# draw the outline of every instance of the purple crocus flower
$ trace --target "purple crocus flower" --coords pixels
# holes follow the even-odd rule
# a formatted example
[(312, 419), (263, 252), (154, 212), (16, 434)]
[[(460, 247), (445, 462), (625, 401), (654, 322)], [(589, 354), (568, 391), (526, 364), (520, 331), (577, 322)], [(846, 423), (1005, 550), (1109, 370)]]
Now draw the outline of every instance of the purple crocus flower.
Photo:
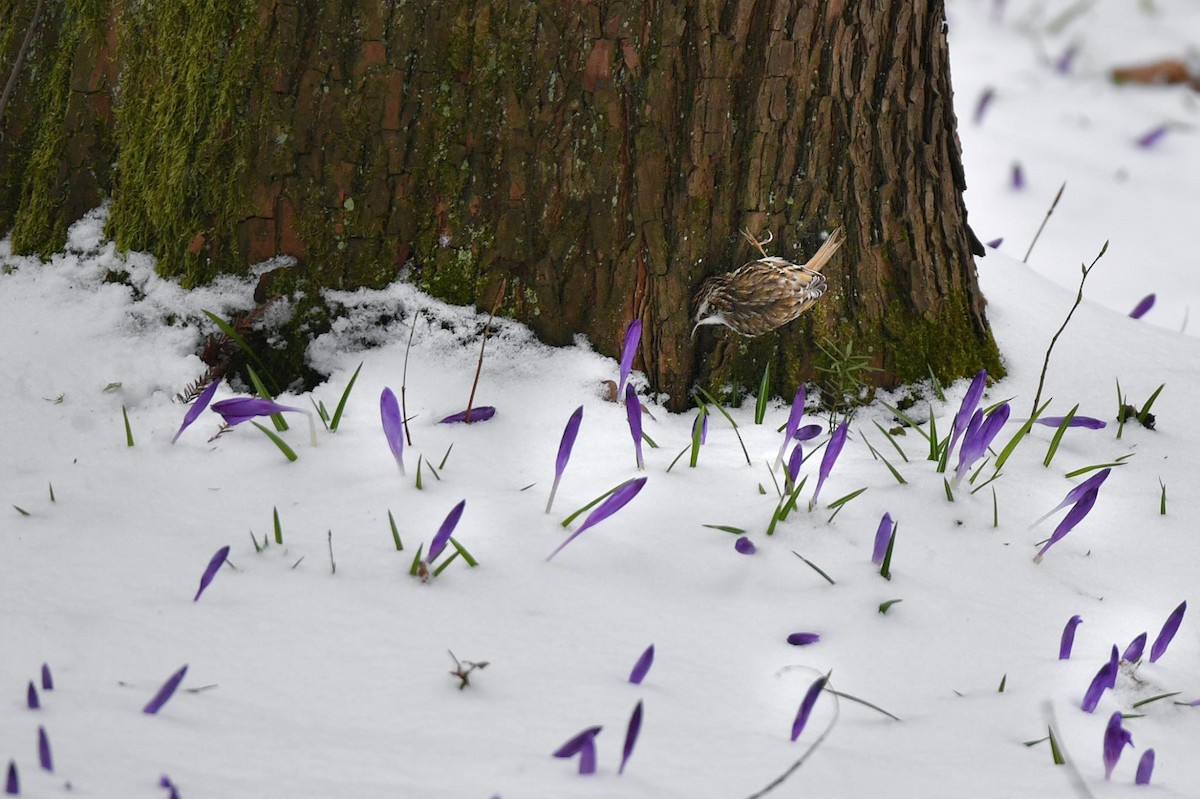
[(50, 669), (47, 664), (43, 663), (41, 669), (41, 681), (42, 689), (48, 691), (53, 690), (54, 686)]
[(403, 420), (399, 403), (394, 393), (388, 386), (381, 391), (380, 404), (381, 421), (385, 438), (402, 475), (406, 475), (403, 458), (404, 436)]
[(639, 700), (632, 713), (628, 724), (624, 742), (621, 762), (618, 770), (618, 774), (622, 774), (636, 744), (640, 731), (643, 715), (643, 702)]
[(644, 468), (642, 445), (642, 421), (641, 406), (632, 385), (627, 385), (625, 393), (625, 406), (630, 430), (635, 446), (637, 468), (640, 470)]
[(639, 493), (644, 486), (648, 478), (642, 477), (627, 481), (620, 486), (596, 508), (591, 512), (580, 527), (554, 550), (546, 559), (551, 559), (568, 544), (589, 528), (611, 516), (623, 507)]
[(817, 484), (809, 504), (810, 512), (816, 505), (820, 491), (844, 445), (848, 430), (847, 422), (842, 422), (833, 433), (823, 455), (819, 470)]
[(199, 396), (195, 400), (185, 415), (183, 422), (172, 439), (170, 444), (174, 444), (187, 427), (191, 425), (207, 407), (220, 384), (221, 380), (212, 380)]
[(1145, 631), (1132, 640), (1121, 656), (1121, 660), (1133, 663), (1140, 659), (1146, 645), (1148, 636)]
[(993, 249), (998, 249), (1001, 245), (1003, 241), (1003, 237), (999, 237), (997, 238), (986, 242), (986, 246)]
[(882, 518), (875, 534), (872, 558), (872, 563), (876, 565), (882, 565), (894, 528), (894, 524), (889, 513), (885, 513)]
[(820, 435), (823, 429), (822, 425), (816, 424), (810, 424), (798, 427), (793, 436), (795, 440), (802, 442), (814, 439)]
[(1110, 658), (1100, 669), (1094, 677), (1085, 693), (1081, 706), (1083, 710), (1089, 713), (1094, 711), (1103, 693), (1116, 681), (1117, 667), (1114, 660)]
[(1082, 617), (1077, 614), (1071, 617), (1064, 627), (1060, 641), (1059, 659), (1064, 660), (1070, 658), (1077, 626), (1082, 622)]
[(1149, 659), (1151, 663), (1156, 662), (1165, 652), (1177, 631), (1188, 606), (1185, 600), (1169, 615), (1151, 647)]
[(1074, 58), (1078, 50), (1078, 46), (1071, 44), (1057, 60), (1055, 64), (1056, 71), (1060, 74), (1065, 75), (1070, 72)]
[(620, 372), (617, 396), (621, 396), (625, 387), (627, 378), (631, 371), (632, 363), (638, 347), (642, 331), (642, 323), (640, 319), (635, 319), (628, 325), (625, 335), (620, 366)]
[(39, 725), (38, 732), (38, 754), (40, 767), (47, 772), (53, 772), (53, 761), (50, 746), (46, 732), (43, 726)]
[(468, 423), (473, 423), (490, 419), (496, 414), (496, 408), (492, 406), (479, 406), (469, 410), (465, 410), (445, 417), (438, 422), (441, 424)]
[(1018, 191), (1023, 189), (1025, 185), (1025, 181), (1022, 168), (1020, 162), (1014, 162), (1012, 166), (1011, 175), (1011, 188)]
[(803, 646), (815, 643), (820, 640), (820, 635), (816, 633), (806, 632), (797, 632), (788, 635), (786, 641), (793, 646)]
[[(1008, 403), (1002, 403), (983, 419), (981, 411), (977, 411), (973, 416), (963, 437), (959, 453), (959, 462), (955, 474), (954, 485), (958, 485), (974, 463), (985, 453), (1009, 417), (1011, 409)], [(976, 419), (980, 420), (977, 424)]]
[(315, 425), (311, 412), (301, 408), (282, 405), (272, 400), (255, 397), (236, 397), (217, 402), (212, 404), (211, 408), (223, 417), (227, 425), (234, 426), (254, 418), (285, 412), (295, 412), (307, 415), (309, 422), (312, 447), (317, 445)]
[(568, 463), (578, 432), (583, 416), (584, 406), (579, 406), (570, 417), (564, 430), (561, 440), (556, 461), (555, 475), (545, 512), (550, 512), (561, 477)]
[(1098, 489), (1104, 482), (1111, 472), (1111, 468), (1105, 468), (1070, 490), (1065, 497), (1058, 505), (1031, 524), (1030, 529), (1062, 508), (1075, 504), (1091, 489)]
[(599, 724), (586, 729), (570, 739), (553, 753), (553, 757), (567, 759), (580, 754), (579, 774), (590, 774), (595, 772), (596, 764), (595, 738), (603, 728)]
[(18, 773), (15, 761), (10, 760), (7, 773), (5, 793), (9, 795), (19, 795), (20, 791)]
[(1126, 745), (1132, 745), (1132, 734), (1122, 726), (1122, 716), (1120, 712), (1114, 712), (1107, 723), (1103, 741), (1103, 760), (1105, 767), (1105, 780), (1111, 779), (1111, 774), (1120, 757), (1122, 751)]
[(1151, 293), (1138, 302), (1134, 309), (1130, 312), (1129, 316), (1134, 319), (1140, 319), (1154, 306), (1156, 299), (1156, 294)]
[(195, 595), (193, 601), (196, 602), (211, 582), (219, 569), (225, 562), (231, 547), (226, 545), (218, 550), (212, 557), (202, 575), (198, 590)]
[(806, 391), (803, 383), (797, 390), (793, 400), (784, 432), (784, 437), (779, 450), (773, 469), (778, 469), (782, 461), (784, 452), (788, 444), (795, 434), (803, 415), (806, 401)]
[(1090, 511), (1095, 503), (1099, 488), (1093, 487), (1088, 490), (1070, 510), (1056, 528), (1050, 538), (1034, 557), (1034, 563), (1040, 563), (1046, 551), (1070, 532)]
[(27, 708), (36, 710), (40, 708), (40, 703), (37, 691), (33, 681), (29, 681), (27, 689)]
[(143, 713), (152, 715), (157, 713), (166, 702), (170, 699), (177, 689), (186, 674), (188, 667), (186, 664), (167, 680), (151, 700), (143, 709)]
[(1137, 146), (1143, 149), (1148, 149), (1152, 148), (1164, 138), (1168, 131), (1168, 126), (1164, 124), (1156, 127), (1139, 137), (1136, 141)]
[(756, 547), (750, 539), (745, 536), (741, 536), (736, 540), (734, 545), (737, 552), (746, 555), (751, 555), (755, 554), (757, 550)]
[(798, 442), (793, 448), (788, 460), (787, 467), (787, 474), (788, 480), (791, 485), (795, 485), (799, 475), (803, 460), (803, 456), (802, 445)]
[(1108, 689), (1114, 689), (1116, 685), (1120, 659), (1117, 646), (1114, 643), (1111, 648), (1109, 664), (1111, 668), (1107, 675), (1107, 680), (1104, 686)]
[(462, 515), (465, 505), (465, 499), (457, 504), (449, 513), (431, 542), (427, 556), (427, 563), (433, 563), (444, 549), (450, 538)]
[[(1102, 429), (1106, 427), (1106, 421), (1092, 417), (1082, 416), (1075, 415), (1071, 419), (1067, 427), (1082, 427), (1088, 429)], [(1056, 428), (1062, 425), (1066, 417), (1060, 416), (1052, 417), (1039, 417), (1034, 423)]]
[(627, 681), (633, 684), (640, 684), (643, 680), (648, 672), (653, 662), (655, 652), (653, 643), (647, 647), (639, 657), (634, 666)]
[(791, 741), (797, 740), (804, 728), (812, 711), (816, 701), (827, 681), (827, 677), (821, 677), (813, 683), (804, 696), (792, 726)]
[(984, 116), (995, 96), (995, 90), (991, 87), (987, 87), (981, 94), (977, 103), (974, 116), (974, 121), (976, 125), (981, 124)]
[(952, 454), (954, 447), (960, 436), (964, 433), (978, 406), (986, 386), (987, 373), (986, 369), (981, 369), (975, 375), (961, 403), (953, 423), (950, 442), (948, 447), (947, 455)]
[(169, 791), (168, 799), (179, 799), (179, 794), (177, 788), (173, 782), (168, 776), (164, 774), (160, 777), (159, 786)]
[(702, 411), (699, 411), (696, 419), (693, 424), (692, 433), (693, 439), (696, 436), (697, 426), (699, 426), (699, 441), (702, 446), (706, 443), (706, 439), (708, 424), (708, 414)]
[(1135, 780), (1135, 784), (1140, 785), (1149, 785), (1155, 762), (1155, 752), (1153, 748), (1145, 750), (1139, 760), (1136, 772)]

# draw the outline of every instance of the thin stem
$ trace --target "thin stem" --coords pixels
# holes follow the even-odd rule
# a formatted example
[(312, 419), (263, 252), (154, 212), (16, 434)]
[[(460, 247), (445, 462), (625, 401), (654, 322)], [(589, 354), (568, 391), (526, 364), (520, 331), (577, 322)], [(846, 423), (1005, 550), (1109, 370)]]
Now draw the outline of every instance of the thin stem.
[(1027, 263), (1029, 257), (1033, 248), (1040, 236), (1050, 217), (1053, 213), (1065, 189), (1065, 181), (1058, 191), (1053, 201), (1035, 235), (1023, 259), (1023, 263)]
[[(402, 424), (405, 434), (407, 444), (411, 447), (412, 443), (409, 429), (405, 398), (408, 360), (415, 331), (417, 320), (420, 314), (419, 309), (414, 312), (410, 334), (406, 348), (402, 374), (401, 397), (401, 414)], [(401, 463), (401, 469), (403, 474), (403, 466)]]
[(491, 323), (505, 294), (507, 282), (507, 277), (502, 282), (490, 312), (483, 333), (480, 354), (475, 375), (464, 416), (464, 422), (469, 425), (471, 421), (471, 411), (476, 390), (481, 373), (486, 342), (490, 332)]
[(45, 0), (39, 0), (32, 17), (29, 26), (13, 64), (10, 74), (0, 98), (0, 120), (2, 120), (11, 95), (21, 71), (43, 8)]

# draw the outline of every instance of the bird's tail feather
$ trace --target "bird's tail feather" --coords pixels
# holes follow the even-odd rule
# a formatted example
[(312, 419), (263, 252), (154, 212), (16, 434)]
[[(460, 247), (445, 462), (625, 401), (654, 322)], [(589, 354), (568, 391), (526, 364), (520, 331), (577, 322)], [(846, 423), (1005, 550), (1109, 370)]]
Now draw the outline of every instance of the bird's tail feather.
[(840, 226), (828, 237), (818, 250), (805, 265), (805, 269), (819, 273), (829, 262), (844, 242), (844, 232)]

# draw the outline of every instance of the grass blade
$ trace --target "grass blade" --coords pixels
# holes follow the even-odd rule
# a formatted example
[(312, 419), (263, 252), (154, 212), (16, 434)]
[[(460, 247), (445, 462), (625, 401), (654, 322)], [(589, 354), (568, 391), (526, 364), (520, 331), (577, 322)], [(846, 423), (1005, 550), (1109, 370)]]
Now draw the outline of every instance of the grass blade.
[(402, 551), (403, 547), (400, 535), (392, 513), (389, 508), (388, 513), (388, 519), (395, 546), (397, 551)]
[(814, 563), (793, 550), (793, 554), (804, 562), (831, 585), (836, 585), (835, 581), (824, 571)]
[(825, 691), (843, 699), (854, 702), (874, 710), (896, 721), (902, 721), (899, 717), (887, 711), (872, 703), (862, 699), (833, 689), (826, 684)]
[(897, 451), (904, 462), (908, 462), (909, 460), (906, 454), (896, 441), (893, 435), (885, 428), (876, 421), (873, 420), (873, 423)]
[(1059, 446), (1061, 440), (1079, 408), (1077, 403), (1067, 414), (1056, 430), (1049, 447), (1043, 463), (1045, 467), (1049, 466)]
[[(247, 356), (250, 361), (259, 367), (259, 368), (267, 378), (267, 382), (273, 385), (265, 365), (246, 341), (230, 324), (214, 314), (206, 310), (201, 312), (220, 329), (222, 333), (232, 340)], [(271, 393), (271, 398), (279, 392)]]
[(293, 461), (297, 460), (297, 455), (275, 432), (270, 430), (257, 422), (251, 421), (252, 424), (270, 438), (289, 461)]
[(580, 515), (598, 504), (627, 483), (623, 482), (608, 490), (598, 497), (574, 512), (561, 522), (562, 527), (566, 527), (576, 518)]
[(1138, 421), (1144, 425), (1147, 417), (1153, 404), (1165, 386), (1165, 383), (1159, 386), (1152, 394), (1138, 413), (1137, 417)]
[[(261, 398), (269, 400), (275, 399), (273, 395), (252, 367), (247, 363), (246, 368), (247, 372), (256, 391)], [(281, 413), (270, 414), (270, 418), (276, 430), (280, 432), (288, 430), (288, 426)]]
[(458, 554), (460, 554), (471, 568), (478, 566), (478, 561), (452, 536), (450, 536), (449, 541), (455, 548)]
[(996, 472), (998, 472), (1023, 438), (1031, 430), (1032, 426), (1049, 405), (1053, 398), (1050, 398), (1034, 411), (1033, 415), (1027, 420), (1003, 449), (997, 459), (995, 465)]
[(273, 517), (274, 535), (276, 544), (282, 545), (283, 541), (281, 525), (279, 515), (276, 507), (273, 507)]
[(134, 438), (132, 432), (130, 423), (125, 406), (122, 404), (122, 412), (126, 437), (127, 447), (131, 448), (135, 446)]
[(770, 362), (768, 361), (764, 370), (760, 385), (755, 407), (754, 422), (757, 426), (763, 424), (768, 401), (769, 384), (770, 374)]
[(928, 441), (931, 439), (930, 434), (921, 429), (917, 422), (897, 408), (881, 401), (881, 405), (909, 427), (917, 432)]
[(746, 531), (744, 529), (727, 525), (717, 525), (706, 524), (701, 525), (706, 528), (719, 530), (725, 532), (737, 535), (744, 535)]
[(880, 575), (890, 582), (891, 578), (890, 565), (894, 547), (896, 536), (898, 529), (898, 523), (893, 526), (892, 532), (889, 538), (889, 542), (881, 566)]
[(723, 406), (718, 402), (706, 391), (703, 388), (697, 387), (697, 391), (711, 404), (715, 406), (718, 410), (730, 423), (740, 444), (748, 465), (752, 464), (750, 457), (742, 439), (736, 423)]
[(329, 428), (333, 432), (337, 432), (344, 409), (349, 396), (364, 362), (360, 362), (343, 392), (338, 404), (335, 409)]
[(440, 470), (444, 469), (445, 464), (447, 461), (451, 451), (453, 447), (453, 443), (451, 443), (443, 457), (440, 462), (437, 468)]

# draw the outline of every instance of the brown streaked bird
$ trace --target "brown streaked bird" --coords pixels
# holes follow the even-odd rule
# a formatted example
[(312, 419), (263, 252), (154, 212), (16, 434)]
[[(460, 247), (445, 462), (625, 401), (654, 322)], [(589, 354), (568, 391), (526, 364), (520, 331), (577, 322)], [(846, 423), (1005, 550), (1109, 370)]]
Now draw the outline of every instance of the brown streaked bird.
[(764, 256), (729, 273), (710, 278), (701, 287), (694, 300), (697, 309), (692, 336), (703, 325), (725, 325), (738, 334), (749, 337), (759, 336), (781, 327), (812, 307), (825, 292), (827, 279), (820, 273), (844, 242), (843, 230), (838, 227), (805, 265), (798, 265), (779, 257), (767, 256), (762, 245), (771, 241), (761, 243), (747, 233), (742, 233)]

